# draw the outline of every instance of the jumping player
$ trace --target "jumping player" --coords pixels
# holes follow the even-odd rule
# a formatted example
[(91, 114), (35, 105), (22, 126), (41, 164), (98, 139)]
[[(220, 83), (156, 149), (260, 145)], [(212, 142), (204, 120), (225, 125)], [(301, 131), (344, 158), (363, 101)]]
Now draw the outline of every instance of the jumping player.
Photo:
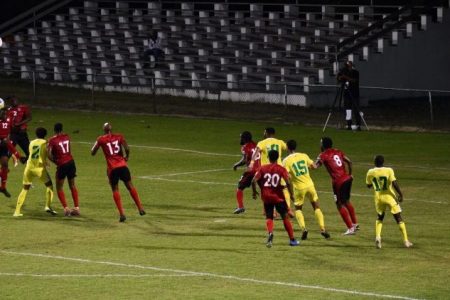
[(306, 240), (308, 234), (302, 210), (305, 200), (308, 200), (311, 204), (313, 208), (315, 216), (320, 227), (321, 235), (327, 239), (331, 237), (327, 231), (326, 232), (324, 217), (319, 205), (319, 199), (313, 182), (309, 173), (309, 169), (315, 167), (314, 162), (310, 159), (308, 155), (304, 153), (296, 152), (297, 144), (295, 140), (288, 140), (287, 145), (289, 155), (283, 160), (283, 165), (287, 170), (294, 190), (295, 206), (295, 216), (302, 230), (302, 240)]
[[(129, 159), (130, 150), (126, 141), (122, 135), (117, 133), (112, 133), (112, 127), (109, 123), (105, 123), (103, 127), (104, 135), (98, 137), (96, 142), (91, 150), (91, 154), (93, 157), (101, 146), (107, 163), (107, 173), (112, 190), (115, 203), (120, 215), (119, 222), (125, 222), (126, 218), (122, 204), (118, 184), (119, 180), (123, 181), (138, 209), (141, 216), (146, 214), (137, 192), (131, 181), (131, 175), (127, 165), (128, 157)], [(124, 151), (126, 155), (122, 155)]]
[(323, 137), (321, 140), (321, 151), (315, 163), (317, 168), (324, 164), (332, 180), (332, 184), (334, 196), (337, 208), (341, 216), (347, 227), (347, 231), (343, 235), (353, 235), (360, 228), (357, 222), (355, 210), (350, 200), (351, 188), (353, 179), (352, 176), (352, 162), (342, 151), (332, 148), (332, 140), (328, 137)]
[(10, 101), (11, 105), (8, 109), (8, 115), (13, 121), (13, 126), (11, 132), (11, 139), (14, 145), (19, 145), (25, 154), (25, 157), (28, 158), (29, 154), (29, 144), (30, 144), (27, 132), (27, 125), (32, 119), (31, 111), (28, 105), (23, 104), (19, 104), (17, 97), (13, 96), (6, 99)]
[[(261, 198), (264, 204), (264, 208), (266, 217), (266, 224), (268, 235), (266, 246), (270, 248), (273, 242), (273, 229), (274, 225), (273, 220), (273, 215), (274, 207), (278, 212), (282, 218), (285, 229), (289, 236), (290, 241), (289, 246), (296, 246), (300, 243), (295, 239), (292, 225), (288, 217), (288, 208), (284, 196), (283, 190), (285, 187), (281, 185), (282, 178), (283, 179), (290, 193), (292, 202), (293, 200), (294, 202), (292, 186), (289, 180), (289, 176), (286, 169), (277, 163), (279, 156), (278, 152), (275, 150), (270, 150), (268, 153), (269, 163), (261, 167), (255, 175), (252, 182), (259, 184), (261, 191)], [(255, 185), (252, 185), (253, 189), (253, 197), (256, 199), (258, 195)]]
[[(64, 216), (77, 216), (80, 214), (79, 205), (78, 191), (75, 185), (76, 169), (75, 163), (71, 153), (70, 137), (63, 132), (63, 125), (57, 122), (54, 126), (54, 131), (55, 135), (48, 140), (48, 156), (49, 160), (56, 164), (57, 168), (55, 176), (57, 195), (64, 209)], [(64, 183), (66, 176), (70, 188), (74, 206), (72, 210), (68, 207), (63, 188)]]
[(249, 131), (245, 131), (240, 134), (240, 141), (242, 157), (240, 161), (236, 162), (233, 167), (233, 170), (237, 170), (238, 167), (245, 165), (248, 166), (246, 170), (240, 178), (236, 192), (236, 196), (237, 202), (238, 207), (235, 209), (234, 214), (240, 214), (245, 212), (243, 201), (244, 193), (243, 194), (244, 189), (250, 187), (253, 178), (259, 165), (259, 160), (254, 164), (252, 169), (250, 171), (248, 168), (256, 148), (256, 144), (252, 139), (252, 135)]
[(384, 157), (381, 155), (377, 155), (374, 160), (375, 168), (371, 169), (367, 172), (366, 181), (368, 188), (374, 188), (375, 206), (378, 217), (376, 221), (376, 236), (375, 243), (377, 248), (381, 249), (381, 232), (386, 209), (389, 208), (397, 223), (402, 234), (405, 247), (409, 248), (414, 245), (408, 240), (406, 226), (402, 219), (400, 206), (398, 202), (403, 202), (403, 195), (398, 184), (392, 168), (384, 167)]
[(50, 207), (53, 197), (53, 185), (46, 167), (47, 163), (47, 150), (45, 137), (47, 134), (47, 130), (40, 127), (36, 129), (36, 135), (37, 139), (31, 141), (29, 148), (31, 154), (28, 158), (23, 177), (23, 188), (18, 197), (16, 208), (13, 217), (20, 217), (24, 215), (21, 212), (21, 208), (25, 200), (32, 183), (32, 180), (36, 177), (40, 179), (46, 186), (46, 200), (45, 211), (52, 215), (58, 214)]

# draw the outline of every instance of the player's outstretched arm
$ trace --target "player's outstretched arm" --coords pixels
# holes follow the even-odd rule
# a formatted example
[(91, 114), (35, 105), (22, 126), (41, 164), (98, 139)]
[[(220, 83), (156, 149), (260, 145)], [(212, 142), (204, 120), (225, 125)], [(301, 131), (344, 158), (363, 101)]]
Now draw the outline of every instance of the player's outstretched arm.
[(233, 166), (233, 170), (236, 171), (237, 168), (241, 166), (245, 165), (246, 158), (245, 154), (241, 157), (240, 161), (236, 162)]
[(352, 175), (352, 161), (345, 155), (342, 157), (344, 158), (344, 162), (345, 162), (347, 166), (349, 176), (350, 175)]
[(124, 159), (127, 161), (128, 161), (130, 153), (130, 149), (125, 139), (123, 139), (121, 143), (125, 153)]
[(397, 197), (398, 202), (402, 202), (403, 200), (403, 194), (396, 180), (392, 182), (394, 188), (398, 196)]
[(99, 148), (99, 145), (97, 141), (96, 142), (92, 148), (91, 151), (91, 155), (94, 156), (95, 156)]

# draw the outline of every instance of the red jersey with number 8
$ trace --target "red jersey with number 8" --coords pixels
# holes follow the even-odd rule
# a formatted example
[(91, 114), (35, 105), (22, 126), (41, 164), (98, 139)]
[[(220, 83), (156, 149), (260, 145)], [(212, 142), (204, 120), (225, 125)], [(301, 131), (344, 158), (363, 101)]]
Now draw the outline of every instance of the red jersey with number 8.
[(112, 170), (121, 167), (127, 166), (127, 163), (123, 155), (122, 147), (122, 143), (125, 141), (123, 136), (120, 134), (114, 133), (110, 133), (104, 135), (97, 138), (96, 144), (102, 148), (107, 163), (108, 173)]
[(351, 177), (347, 172), (345, 168), (344, 159), (345, 154), (341, 151), (337, 149), (330, 148), (319, 154), (319, 159), (325, 166), (332, 179), (332, 182), (339, 184), (344, 182), (350, 179)]
[(52, 156), (54, 159), (57, 166), (61, 166), (73, 160), (71, 153), (70, 141), (70, 137), (66, 134), (57, 134), (49, 139), (48, 144), (48, 151), (51, 152)]
[(280, 165), (271, 163), (260, 167), (258, 171), (255, 176), (255, 179), (258, 183), (261, 189), (261, 198), (264, 203), (270, 204), (274, 204), (279, 203), (285, 201), (283, 192), (284, 186), (281, 185), (281, 179), (288, 180), (288, 173), (286, 169)]

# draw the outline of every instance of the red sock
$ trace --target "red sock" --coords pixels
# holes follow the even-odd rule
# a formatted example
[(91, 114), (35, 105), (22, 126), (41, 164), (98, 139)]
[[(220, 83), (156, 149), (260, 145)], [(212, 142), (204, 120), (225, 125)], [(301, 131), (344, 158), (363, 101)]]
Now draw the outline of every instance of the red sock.
[(238, 205), (238, 208), (242, 208), (244, 207), (243, 202), (243, 190), (239, 189), (237, 189), (236, 194), (237, 201)]
[(6, 188), (6, 184), (8, 176), (8, 173), (9, 171), (7, 167), (1, 167), (0, 173), (1, 181), (1, 189), (5, 189)]
[(134, 187), (129, 191), (136, 205), (140, 211), (143, 210), (143, 207), (139, 197), (136, 189)]
[(64, 192), (63, 190), (59, 190), (57, 191), (58, 197), (64, 209), (65, 208), (67, 207), (67, 204)]
[(78, 192), (76, 187), (73, 187), (71, 190), (71, 192), (74, 204), (74, 207), (79, 207), (79, 205)]
[(268, 233), (272, 233), (273, 232), (274, 222), (273, 224), (273, 219), (266, 219), (266, 225)]
[(342, 206), (339, 210), (340, 214), (348, 229), (350, 229), (351, 228), (353, 223), (352, 222), (350, 216), (346, 207)]
[(357, 224), (358, 223), (357, 220), (354, 207), (353, 206), (350, 202), (347, 202), (345, 205), (345, 206), (347, 209), (349, 213), (353, 224)]
[(288, 218), (289, 217), (285, 217), (283, 220), (283, 222), (285, 229), (289, 236), (289, 237), (291, 240), (294, 239), (294, 234), (292, 225)]
[(122, 206), (121, 197), (119, 191), (113, 191), (113, 195), (114, 201), (118, 210), (119, 210), (120, 215), (124, 215), (124, 211)]
[(12, 141), (9, 141), (7, 144), (8, 151), (12, 154), (18, 159), (22, 158), (21, 157), (20, 153), (17, 150), (14, 145)]

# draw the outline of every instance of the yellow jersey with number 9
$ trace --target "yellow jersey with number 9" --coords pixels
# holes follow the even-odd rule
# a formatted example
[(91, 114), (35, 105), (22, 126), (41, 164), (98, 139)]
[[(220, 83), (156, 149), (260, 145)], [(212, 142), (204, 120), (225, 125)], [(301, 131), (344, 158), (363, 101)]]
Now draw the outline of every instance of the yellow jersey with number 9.
[(283, 160), (283, 165), (287, 170), (289, 174), (292, 183), (295, 189), (300, 190), (307, 188), (314, 185), (309, 172), (309, 168), (314, 162), (310, 159), (308, 155), (303, 153), (292, 153)]
[(29, 154), (30, 152), (27, 162), (27, 167), (30, 168), (38, 168), (45, 167), (47, 156), (47, 145), (46, 147), (47, 141), (44, 139), (36, 139), (32, 141), (31, 140), (29, 147)]
[(280, 166), (282, 163), (282, 159), (283, 151), (287, 151), (287, 146), (285, 142), (281, 140), (274, 138), (266, 138), (258, 143), (257, 146), (260, 149), (261, 153), (261, 166), (265, 165), (270, 163), (268, 156), (268, 152), (271, 150), (275, 150), (279, 153), (279, 157), (277, 162)]
[(371, 169), (367, 173), (366, 180), (366, 184), (373, 186), (375, 193), (375, 198), (378, 198), (387, 195), (394, 197), (395, 200), (397, 194), (394, 192), (392, 182), (396, 180), (393, 169), (388, 167), (376, 167)]

